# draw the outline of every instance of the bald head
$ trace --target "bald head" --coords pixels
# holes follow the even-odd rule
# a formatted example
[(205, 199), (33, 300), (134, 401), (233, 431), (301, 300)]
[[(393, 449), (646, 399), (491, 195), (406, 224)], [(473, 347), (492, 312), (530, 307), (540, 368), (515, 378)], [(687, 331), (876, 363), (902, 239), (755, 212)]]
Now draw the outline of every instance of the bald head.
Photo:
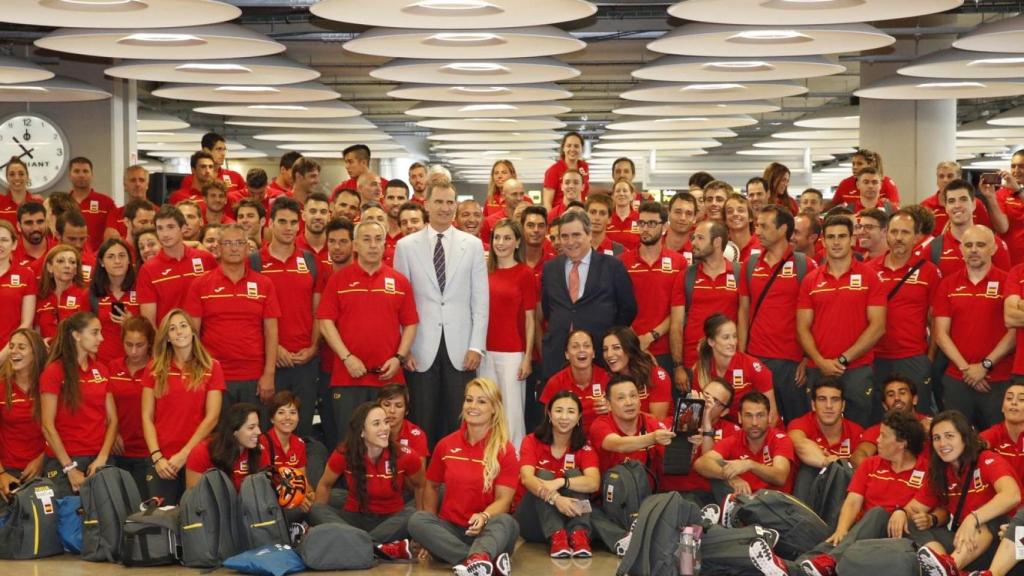
[(972, 225), (961, 235), (961, 251), (968, 271), (985, 271), (991, 264), (992, 258), (996, 250), (996, 239), (993, 232), (987, 227), (982, 225)]
[(357, 180), (357, 189), (363, 203), (371, 201), (379, 201), (382, 193), (379, 176), (375, 172), (368, 170), (361, 175)]
[(525, 196), (525, 189), (523, 184), (518, 180), (514, 178), (507, 179), (502, 187), (502, 194), (505, 200), (505, 203), (509, 210), (514, 210), (522, 201)]

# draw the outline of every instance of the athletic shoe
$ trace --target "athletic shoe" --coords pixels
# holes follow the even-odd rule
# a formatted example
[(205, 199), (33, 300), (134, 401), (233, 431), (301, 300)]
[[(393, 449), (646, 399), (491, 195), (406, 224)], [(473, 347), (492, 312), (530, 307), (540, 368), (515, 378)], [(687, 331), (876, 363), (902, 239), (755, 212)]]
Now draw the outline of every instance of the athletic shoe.
[(836, 576), (836, 562), (834, 558), (826, 554), (822, 554), (801, 562), (801, 568), (806, 576)]
[(992, 572), (989, 570), (981, 570), (979, 571), (973, 571), (968, 574), (968, 576), (992, 576)]
[(378, 545), (374, 548), (377, 554), (387, 560), (397, 561), (398, 560), (411, 560), (412, 556), (410, 542), (407, 538), (400, 540)]
[(572, 550), (572, 556), (575, 558), (588, 558), (592, 556), (592, 550), (588, 534), (584, 529), (576, 529), (571, 534), (570, 539)]
[(491, 576), (494, 572), (494, 567), (488, 554), (484, 553), (475, 553), (466, 558), (463, 562), (457, 565), (453, 566), (453, 574), (456, 576)]
[(755, 531), (759, 537), (769, 544), (770, 547), (774, 550), (780, 538), (780, 534), (778, 530), (770, 528), (766, 528), (755, 525)]
[(737, 516), (738, 505), (734, 494), (731, 493), (726, 495), (721, 508), (721, 525), (728, 528), (738, 527), (736, 514)]
[(719, 524), (721, 517), (721, 508), (716, 504), (709, 504), (701, 508), (701, 516), (704, 523), (712, 525)]
[(494, 560), (494, 566), (498, 575), (499, 576), (510, 576), (512, 572), (511, 567), (511, 561), (508, 553), (502, 553)]
[(563, 529), (560, 529), (551, 535), (550, 553), (550, 557), (555, 558), (568, 558), (572, 556), (573, 551), (569, 544), (567, 532)]
[(917, 552), (917, 556), (924, 576), (961, 576), (962, 573), (951, 556), (938, 553), (926, 546), (922, 546)]
[(289, 524), (289, 535), (291, 546), (297, 546), (306, 533), (307, 529), (307, 526), (305, 522), (298, 522)]
[(788, 571), (783, 560), (774, 553), (768, 543), (760, 539), (756, 539), (751, 542), (748, 551), (749, 556), (755, 567), (764, 576), (788, 576)]

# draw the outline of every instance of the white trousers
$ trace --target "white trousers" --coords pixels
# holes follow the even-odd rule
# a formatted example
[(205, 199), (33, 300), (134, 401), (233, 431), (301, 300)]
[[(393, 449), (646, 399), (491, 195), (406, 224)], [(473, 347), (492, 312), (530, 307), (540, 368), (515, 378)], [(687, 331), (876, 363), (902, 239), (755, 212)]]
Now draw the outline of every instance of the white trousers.
[(488, 351), (483, 357), (478, 372), (479, 376), (494, 381), (498, 386), (502, 394), (511, 442), (516, 447), (517, 453), (522, 440), (526, 435), (524, 415), (525, 405), (525, 381), (517, 379), (518, 371), (524, 356), (524, 352), (496, 352)]

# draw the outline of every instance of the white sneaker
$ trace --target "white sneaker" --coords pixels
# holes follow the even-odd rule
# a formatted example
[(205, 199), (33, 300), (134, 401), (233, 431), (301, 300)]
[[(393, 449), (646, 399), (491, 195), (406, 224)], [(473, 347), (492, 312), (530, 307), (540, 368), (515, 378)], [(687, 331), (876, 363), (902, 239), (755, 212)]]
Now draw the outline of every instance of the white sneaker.
[(726, 496), (721, 507), (721, 525), (728, 528), (739, 527), (737, 524), (737, 518), (738, 504), (736, 500), (735, 495), (730, 493), (726, 495)]
[(511, 561), (508, 553), (501, 553), (495, 560), (493, 564), (499, 576), (511, 576)]
[(701, 517), (704, 522), (712, 525), (719, 524), (721, 517), (721, 507), (712, 503), (701, 508)]
[(760, 572), (764, 576), (788, 576), (788, 571), (782, 559), (775, 555), (768, 543), (760, 539), (756, 539), (751, 542), (748, 550), (749, 556), (754, 565)]
[(616, 542), (615, 548), (615, 552), (620, 558), (625, 556), (627, 550), (628, 550), (636, 523), (636, 519), (634, 519), (627, 534), (621, 539)]

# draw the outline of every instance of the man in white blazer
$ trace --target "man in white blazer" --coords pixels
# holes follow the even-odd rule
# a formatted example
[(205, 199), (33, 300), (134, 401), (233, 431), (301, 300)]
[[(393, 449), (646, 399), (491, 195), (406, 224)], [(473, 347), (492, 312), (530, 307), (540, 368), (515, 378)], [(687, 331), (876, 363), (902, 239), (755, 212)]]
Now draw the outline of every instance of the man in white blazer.
[(428, 183), (425, 192), (429, 226), (398, 241), (393, 266), (411, 281), (420, 322), (410, 357), (405, 362), (410, 395), (411, 419), (426, 431), (431, 445), (458, 428), (466, 383), (474, 377), (485, 350), (489, 308), (488, 277), (482, 244), (478, 238), (455, 228), (452, 223), (456, 213), (457, 195), (450, 179), (435, 175)]

